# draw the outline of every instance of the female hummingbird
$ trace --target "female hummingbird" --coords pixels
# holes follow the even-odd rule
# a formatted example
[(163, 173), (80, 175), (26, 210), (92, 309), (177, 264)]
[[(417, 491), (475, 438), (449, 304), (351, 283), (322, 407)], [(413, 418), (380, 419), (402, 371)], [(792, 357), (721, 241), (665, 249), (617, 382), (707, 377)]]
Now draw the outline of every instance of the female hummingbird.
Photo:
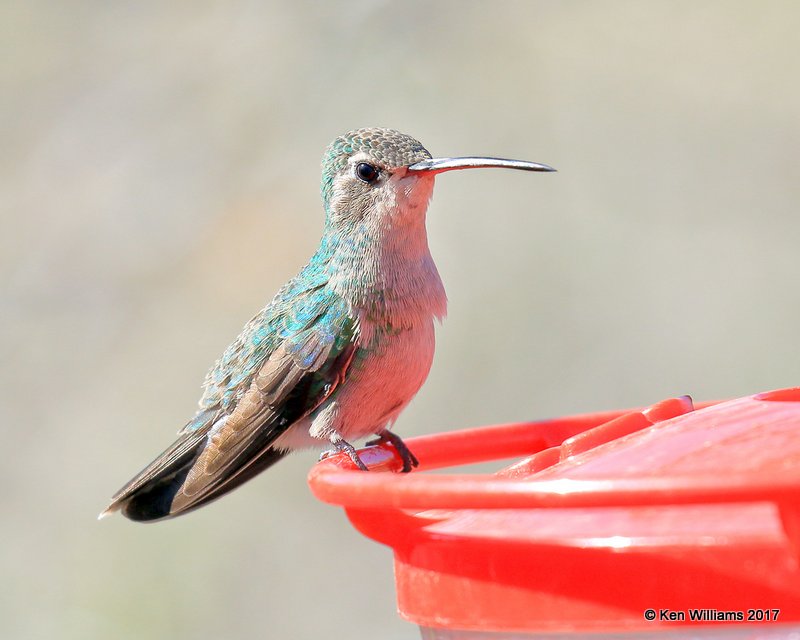
[(178, 439), (118, 492), (100, 518), (118, 510), (134, 521), (153, 521), (181, 515), (222, 496), (277, 462), (293, 449), (324, 444), (346, 453), (361, 470), (368, 470), (349, 441), (372, 435), (392, 444), (402, 459), (404, 473), (419, 463), (390, 426), (421, 387), (431, 368), (435, 344), (434, 321), (445, 318), (447, 297), (428, 247), (425, 218), (436, 174), (454, 169), (498, 167), (536, 171), (554, 171), (551, 167), (531, 162), (485, 157), (435, 158), (415, 139), (390, 129), (365, 127), (334, 139), (323, 156), (321, 189), (326, 221), (320, 246), (310, 260), (245, 327), (206, 376), (199, 411), (178, 433)]

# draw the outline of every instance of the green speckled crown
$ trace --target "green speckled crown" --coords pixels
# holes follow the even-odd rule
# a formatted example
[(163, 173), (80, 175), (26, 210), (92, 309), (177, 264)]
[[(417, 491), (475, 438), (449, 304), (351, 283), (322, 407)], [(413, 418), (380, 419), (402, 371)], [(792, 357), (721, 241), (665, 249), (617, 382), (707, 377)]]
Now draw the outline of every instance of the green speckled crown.
[(362, 151), (367, 153), (383, 166), (390, 168), (405, 166), (433, 157), (420, 142), (410, 136), (391, 129), (383, 128), (362, 128), (347, 133), (335, 139), (326, 150), (322, 162), (322, 196), (327, 208), (334, 177), (347, 163), (349, 156)]

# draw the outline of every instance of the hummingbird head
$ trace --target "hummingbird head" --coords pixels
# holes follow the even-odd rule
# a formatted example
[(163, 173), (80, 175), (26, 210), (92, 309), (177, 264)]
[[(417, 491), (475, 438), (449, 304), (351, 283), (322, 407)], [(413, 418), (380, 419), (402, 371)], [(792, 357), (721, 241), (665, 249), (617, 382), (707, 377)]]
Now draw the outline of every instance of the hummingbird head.
[(324, 153), (322, 167), (322, 194), (328, 223), (340, 230), (356, 225), (386, 224), (390, 219), (393, 224), (423, 220), (432, 192), (435, 175), (442, 172), (459, 169), (493, 167), (510, 168), (534, 171), (555, 171), (551, 167), (532, 162), (482, 157), (448, 158), (433, 158), (421, 143), (408, 135), (387, 128), (364, 128), (349, 132), (335, 139)]
[(312, 273), (323, 272), (333, 287), (355, 305), (369, 309), (374, 318), (389, 318), (392, 326), (409, 326), (421, 317), (443, 317), (446, 309), (446, 296), (428, 247), (425, 218), (436, 174), (451, 170), (484, 167), (500, 167), (539, 171), (552, 171), (551, 167), (531, 162), (481, 157), (453, 158), (435, 158), (414, 138), (390, 129), (366, 128), (352, 131), (335, 139), (324, 153), (322, 165), (322, 194), (326, 215), (325, 230), (319, 248), (309, 264)]
[(378, 128), (364, 128), (349, 132), (337, 138), (330, 144), (323, 157), (322, 194), (328, 223), (340, 229), (352, 225), (382, 223), (386, 221), (369, 218), (386, 217), (401, 218), (407, 209), (415, 210), (422, 206), (423, 214), (431, 195), (433, 184), (432, 176), (410, 176), (408, 170), (409, 165), (433, 158), (422, 144), (412, 137), (390, 129)]

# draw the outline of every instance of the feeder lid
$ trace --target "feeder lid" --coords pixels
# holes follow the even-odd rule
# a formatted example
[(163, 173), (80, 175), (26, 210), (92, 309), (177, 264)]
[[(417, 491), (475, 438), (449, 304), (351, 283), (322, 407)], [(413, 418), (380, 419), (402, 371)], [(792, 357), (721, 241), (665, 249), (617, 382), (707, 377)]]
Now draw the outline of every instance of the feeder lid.
[[(748, 610), (780, 610), (778, 622), (800, 622), (800, 388), (769, 392), (694, 409), (689, 397), (668, 399), (644, 410), (602, 413), (437, 434), (406, 441), (420, 460), (420, 471), (495, 459), (522, 458), (495, 474), (475, 475), (360, 473), (346, 457), (337, 456), (319, 463), (308, 476), (312, 491), (322, 500), (343, 506), (354, 525), (364, 534), (394, 548), (399, 613), (420, 625), (439, 628), (547, 632), (607, 632), (672, 628), (677, 624), (716, 624), (715, 612), (734, 612), (736, 622), (748, 622)], [(371, 469), (398, 469), (399, 463), (391, 448), (371, 447), (359, 453)], [(662, 610), (678, 614), (678, 619), (663, 619)], [(650, 608), (658, 613), (654, 621), (644, 615)]]

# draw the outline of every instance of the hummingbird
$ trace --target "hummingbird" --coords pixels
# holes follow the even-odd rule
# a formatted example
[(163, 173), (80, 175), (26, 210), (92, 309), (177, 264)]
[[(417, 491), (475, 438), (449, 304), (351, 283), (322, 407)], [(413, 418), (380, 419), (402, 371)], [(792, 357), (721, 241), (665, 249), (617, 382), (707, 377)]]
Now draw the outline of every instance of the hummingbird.
[(368, 470), (351, 442), (371, 435), (395, 448), (405, 473), (419, 465), (415, 456), (390, 427), (420, 389), (431, 368), (435, 345), (434, 324), (446, 316), (447, 296), (427, 243), (426, 214), (437, 174), (454, 170), (495, 167), (534, 171), (555, 171), (550, 166), (532, 162), (489, 157), (434, 158), (417, 139), (387, 128), (360, 128), (334, 139), (323, 155), (321, 193), (326, 217), (320, 245), (307, 264), (248, 323), (206, 375), (197, 413), (178, 433), (177, 440), (116, 493), (101, 517), (117, 511), (134, 521), (155, 521), (182, 515), (215, 500), (275, 464), (292, 450), (323, 445), (347, 455), (359, 470)]

